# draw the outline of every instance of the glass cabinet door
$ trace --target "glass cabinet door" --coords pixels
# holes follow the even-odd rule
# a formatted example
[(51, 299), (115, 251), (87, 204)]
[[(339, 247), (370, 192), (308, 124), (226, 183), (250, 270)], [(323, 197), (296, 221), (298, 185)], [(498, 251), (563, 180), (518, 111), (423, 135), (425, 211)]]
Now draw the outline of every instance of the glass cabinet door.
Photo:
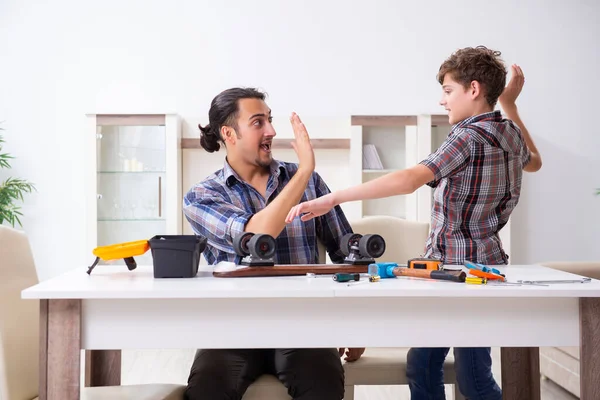
[[(152, 125), (139, 124), (133, 125), (103, 124), (103, 120), (98, 120), (96, 130), (97, 218), (97, 246), (102, 246), (138, 240), (146, 240), (156, 235), (165, 234), (166, 230), (165, 208), (166, 168), (166, 135), (164, 123)], [(150, 251), (141, 256), (134, 257), (139, 265), (152, 265), (152, 259)]]

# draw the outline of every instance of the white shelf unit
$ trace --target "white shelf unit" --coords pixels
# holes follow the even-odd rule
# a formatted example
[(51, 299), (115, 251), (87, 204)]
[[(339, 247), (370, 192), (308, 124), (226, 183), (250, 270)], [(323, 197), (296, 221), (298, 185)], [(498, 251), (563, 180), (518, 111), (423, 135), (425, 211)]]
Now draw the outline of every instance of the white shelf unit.
[[(417, 161), (417, 119), (413, 116), (351, 116), (351, 167), (354, 180), (353, 184), (360, 184), (377, 178), (385, 174), (404, 169), (409, 166), (414, 165)], [(417, 194), (402, 196), (396, 196), (382, 199), (364, 200), (360, 202), (360, 216), (383, 215), (390, 215), (405, 219), (416, 220), (418, 215), (418, 201)], [(383, 170), (363, 168), (363, 149), (364, 145), (374, 145), (382, 164)]]
[[(86, 128), (87, 154), (86, 175), (87, 231), (86, 240), (89, 253), (96, 247), (131, 241), (149, 239), (156, 235), (176, 235), (182, 233), (181, 190), (181, 119), (175, 114), (88, 114)], [(152, 263), (151, 252), (134, 258), (139, 265)]]

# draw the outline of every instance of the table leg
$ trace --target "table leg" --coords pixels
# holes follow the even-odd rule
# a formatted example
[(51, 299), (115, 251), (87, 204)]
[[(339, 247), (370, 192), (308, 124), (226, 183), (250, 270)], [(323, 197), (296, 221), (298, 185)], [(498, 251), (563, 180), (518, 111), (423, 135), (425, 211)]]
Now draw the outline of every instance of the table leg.
[(529, 348), (501, 348), (501, 369), (503, 400), (540, 400), (540, 377), (539, 354), (539, 348), (535, 347)]
[(600, 298), (580, 298), (579, 304), (580, 318), (580, 398), (584, 400), (600, 399), (600, 381), (598, 378), (600, 375)]
[(80, 361), (81, 339), (81, 300), (75, 299), (52, 299), (50, 300), (40, 300), (40, 361), (39, 394), (40, 400), (80, 400)]
[(117, 386), (121, 385), (121, 350), (87, 350), (85, 354), (85, 363), (86, 369), (85, 380), (85, 386)]

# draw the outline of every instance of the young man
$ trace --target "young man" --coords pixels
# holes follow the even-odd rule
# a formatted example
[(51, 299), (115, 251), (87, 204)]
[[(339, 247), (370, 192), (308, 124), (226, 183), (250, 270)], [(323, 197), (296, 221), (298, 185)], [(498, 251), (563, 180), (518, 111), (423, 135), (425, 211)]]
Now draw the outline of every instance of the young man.
[[(304, 222), (322, 215), (335, 206), (348, 201), (378, 198), (411, 193), (425, 184), (435, 188), (430, 234), (425, 247), (425, 256), (440, 259), (447, 264), (463, 264), (466, 259), (485, 264), (507, 264), (508, 257), (503, 250), (499, 234), (519, 200), (523, 170), (534, 172), (540, 169), (542, 164), (539, 152), (519, 116), (515, 102), (524, 84), (524, 76), (520, 67), (513, 65), (511, 81), (505, 89), (507, 71), (497, 52), (482, 47), (461, 49), (448, 58), (439, 68), (438, 79), (444, 92), (440, 103), (448, 112), (451, 132), (439, 149), (417, 165), (404, 170), (391, 173), (364, 184), (335, 192), (321, 198), (302, 203), (292, 208), (285, 221), (292, 223), (298, 215)], [(490, 400), (501, 399), (502, 393), (492, 375), (490, 348), (454, 348), (459, 388), (463, 395), (471, 400), (482, 399)], [(442, 366), (449, 349), (413, 349), (409, 351), (407, 372), (412, 399), (444, 399)], [(494, 108), (498, 99), (509, 119), (505, 119)]]
[[(311, 264), (319, 262), (317, 239), (324, 244), (333, 262), (342, 262), (344, 257), (339, 247), (339, 239), (352, 230), (340, 207), (335, 207), (309, 224), (300, 221), (286, 225), (285, 218), (290, 208), (299, 202), (317, 198), (330, 193), (325, 183), (314, 170), (315, 164), (313, 151), (306, 128), (295, 113), (291, 118), (295, 139), (292, 144), (298, 156), (299, 165), (274, 160), (271, 153), (272, 141), (276, 134), (272, 124), (271, 111), (265, 103), (265, 95), (254, 89), (234, 88), (222, 92), (213, 99), (209, 113), (209, 124), (201, 128), (201, 146), (209, 152), (218, 151), (223, 143), (227, 152), (224, 167), (193, 187), (184, 198), (184, 214), (195, 232), (207, 238), (207, 247), (203, 254), (210, 265), (225, 261), (239, 262), (240, 257), (234, 253), (233, 238), (243, 232), (266, 233), (276, 238), (276, 264)], [(185, 398), (191, 400), (226, 398), (241, 399), (248, 386), (261, 375), (267, 373), (273, 374), (286, 385), (289, 394), (295, 399), (322, 399), (341, 400), (344, 394), (344, 374), (340, 359), (345, 349), (300, 349), (222, 349), (216, 350), (199, 350), (193, 363)], [(347, 349), (346, 361), (356, 361), (362, 353), (362, 349)]]

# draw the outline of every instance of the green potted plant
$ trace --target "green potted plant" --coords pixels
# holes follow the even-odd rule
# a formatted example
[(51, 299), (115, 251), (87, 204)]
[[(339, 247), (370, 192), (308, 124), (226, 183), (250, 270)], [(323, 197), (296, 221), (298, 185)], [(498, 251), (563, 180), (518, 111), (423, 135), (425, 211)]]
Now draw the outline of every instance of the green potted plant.
[[(23, 202), (23, 193), (29, 193), (35, 190), (35, 186), (31, 183), (25, 180), (16, 178), (9, 177), (0, 184), (0, 225), (6, 222), (10, 224), (14, 227), (17, 224), (22, 227), (19, 217), (22, 216), (21, 209), (17, 202)], [(2, 151), (5, 142), (0, 131), (0, 164), (0, 168), (9, 169), (11, 168), (9, 161), (15, 158), (9, 154)], [(1, 132), (4, 129), (0, 128)]]

